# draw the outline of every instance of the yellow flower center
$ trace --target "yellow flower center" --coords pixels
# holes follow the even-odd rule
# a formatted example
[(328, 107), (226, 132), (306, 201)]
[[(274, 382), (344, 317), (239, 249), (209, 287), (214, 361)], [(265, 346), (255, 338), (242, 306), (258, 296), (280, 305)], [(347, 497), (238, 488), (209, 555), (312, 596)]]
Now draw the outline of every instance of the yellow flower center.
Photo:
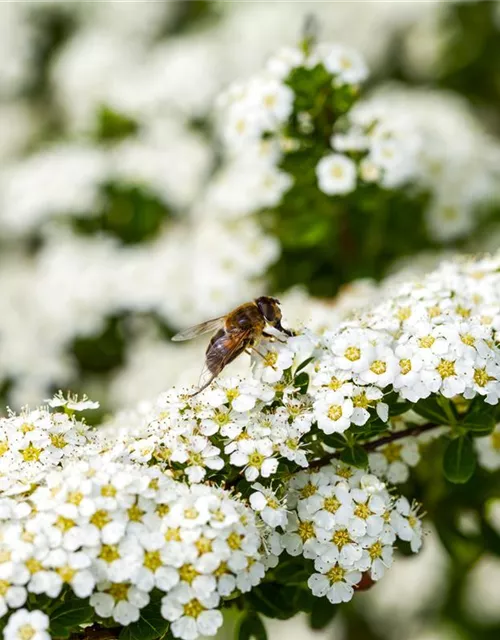
[(427, 335), (419, 339), (419, 346), (422, 348), (431, 348), (435, 342), (435, 338), (431, 335)]
[(195, 579), (200, 573), (195, 569), (193, 565), (189, 564), (184, 564), (179, 570), (179, 576), (181, 580), (191, 585)]
[(354, 510), (354, 515), (362, 519), (366, 519), (372, 515), (373, 513), (369, 507), (366, 503), (359, 503)]
[(395, 442), (393, 442), (386, 445), (382, 450), (382, 452), (388, 463), (392, 463), (401, 459), (402, 445)]
[(488, 374), (485, 368), (482, 369), (476, 368), (473, 377), (475, 382), (478, 386), (482, 387), (486, 386), (487, 383), (493, 379)]
[(102, 529), (111, 522), (111, 518), (106, 510), (101, 509), (95, 512), (90, 519), (90, 523), (97, 527), (98, 529)]
[(345, 479), (347, 479), (351, 478), (353, 473), (351, 469), (345, 466), (341, 466), (336, 469), (335, 474)]
[(332, 537), (332, 541), (340, 550), (346, 545), (352, 542), (352, 540), (347, 529), (343, 528), (335, 531)]
[(130, 521), (135, 522), (141, 522), (144, 514), (144, 511), (136, 504), (130, 507), (127, 511), (128, 515)]
[(343, 580), (347, 571), (338, 565), (333, 566), (326, 574), (331, 584), (343, 581)]
[(162, 518), (166, 516), (169, 512), (171, 507), (167, 504), (158, 504), (155, 510), (159, 517)]
[(84, 497), (82, 493), (80, 492), (74, 491), (76, 492), (71, 492), (68, 494), (67, 501), (68, 503), (76, 506), (80, 505), (80, 504)]
[(361, 356), (361, 352), (359, 348), (357, 347), (352, 346), (347, 348), (344, 354), (345, 358), (352, 362), (359, 360)]
[(145, 553), (143, 564), (145, 568), (153, 572), (154, 572), (162, 566), (162, 562), (159, 551), (150, 551)]
[(327, 415), (330, 420), (335, 421), (339, 420), (342, 416), (342, 407), (339, 405), (331, 405), (328, 410)]
[(60, 567), (56, 570), (58, 574), (63, 582), (64, 583), (70, 583), (76, 574), (76, 570), (66, 565), (67, 566)]
[(340, 508), (341, 504), (337, 497), (336, 496), (332, 496), (327, 498), (324, 500), (324, 504), (323, 506), (325, 510), (331, 513), (336, 513), (336, 511)]
[(26, 624), (19, 627), (18, 631), (17, 636), (20, 640), (30, 640), (36, 635), (36, 631), (35, 629), (32, 625)]
[(4, 580), (0, 580), (0, 597), (1, 597), (5, 596), (7, 592), (10, 587), (10, 583), (8, 581)]
[(113, 599), (117, 602), (123, 601), (127, 600), (128, 596), (128, 592), (131, 585), (124, 583), (114, 583), (106, 590), (108, 594), (112, 596)]
[(239, 396), (240, 394), (239, 390), (236, 388), (232, 388), (234, 389), (227, 389), (226, 392), (226, 396), (229, 402), (230, 402)]
[(191, 520), (198, 518), (199, 514), (199, 513), (195, 508), (191, 507), (184, 510), (184, 518)]
[(21, 455), (22, 454), (24, 461), (29, 462), (34, 462), (38, 461), (43, 450), (35, 447), (31, 442), (24, 450), (20, 450)]
[(330, 170), (332, 178), (341, 178), (344, 174), (344, 169), (339, 165), (333, 165)]
[(461, 316), (465, 318), (469, 318), (471, 314), (471, 310), (466, 308), (459, 305), (459, 306), (456, 307), (456, 313)]
[(58, 528), (62, 531), (65, 532), (69, 530), (75, 526), (75, 522), (71, 519), (62, 516), (58, 516), (57, 521), (56, 519), (55, 526)]
[(195, 543), (195, 545), (200, 555), (211, 552), (212, 550), (212, 541), (204, 536), (201, 536)]
[(465, 345), (470, 346), (474, 346), (475, 344), (475, 338), (470, 334), (461, 334), (460, 336), (461, 340)]
[(500, 431), (496, 431), (491, 434), (491, 438), (492, 446), (496, 451), (500, 451)]
[(218, 567), (212, 574), (216, 577), (220, 577), (229, 573), (228, 567), (226, 562), (222, 561)]
[(357, 395), (352, 398), (353, 403), (354, 407), (359, 408), (366, 409), (370, 406), (371, 402), (367, 397), (365, 392), (363, 391)]
[(314, 526), (312, 522), (300, 522), (298, 526), (298, 534), (303, 542), (305, 542), (310, 539), (315, 537), (315, 533)]
[(102, 546), (99, 556), (100, 559), (107, 563), (111, 563), (120, 558), (120, 554), (117, 545), (106, 545), (106, 544)]
[(369, 547), (368, 551), (370, 556), (372, 560), (374, 560), (381, 557), (382, 555), (382, 545), (380, 541), (377, 541)]
[(310, 482), (309, 481), (300, 491), (300, 493), (303, 498), (307, 498), (312, 496), (316, 493), (317, 489), (315, 485)]
[(411, 316), (412, 310), (411, 312), (411, 307), (400, 307), (396, 314), (397, 319), (401, 321), (401, 322), (406, 320), (410, 318)]
[(115, 497), (117, 492), (116, 488), (111, 484), (108, 484), (101, 487), (101, 495), (104, 497)]
[(329, 388), (335, 391), (339, 390), (342, 386), (345, 383), (336, 377), (332, 376), (328, 385)]
[(227, 543), (229, 547), (233, 550), (237, 550), (241, 548), (242, 540), (242, 536), (236, 532), (232, 532), (228, 537), (227, 539)]
[(410, 359), (402, 359), (399, 361), (400, 371), (401, 369), (401, 374), (405, 375), (409, 373), (410, 372), (412, 368), (411, 361)]
[(201, 613), (205, 611), (205, 607), (200, 603), (198, 599), (193, 599), (187, 603), (183, 607), (184, 615), (193, 618), (198, 618)]
[(428, 312), (429, 318), (431, 318), (432, 319), (441, 315), (441, 311), (439, 307), (437, 306), (432, 306), (428, 308)]
[(170, 541), (176, 541), (180, 542), (182, 539), (180, 533), (180, 528), (168, 528), (165, 533), (165, 539), (167, 542)]
[(23, 423), (19, 429), (24, 435), (29, 432), (34, 431), (35, 427), (31, 424), (25, 423)]
[(25, 565), (28, 570), (31, 574), (37, 573), (43, 569), (43, 564), (42, 566), (41, 562), (34, 558), (29, 558), (25, 563)]
[(387, 367), (385, 362), (379, 360), (375, 360), (370, 367), (370, 370), (377, 375), (381, 375), (385, 373), (386, 373)]
[(444, 379), (456, 375), (455, 366), (455, 362), (449, 360), (441, 359), (440, 364), (436, 368), (436, 369), (440, 376)]
[(260, 468), (265, 460), (265, 455), (262, 454), (257, 452), (253, 452), (253, 453), (249, 455), (249, 460), (248, 464), (253, 467)]
[(278, 355), (277, 353), (273, 351), (269, 351), (265, 356), (263, 360), (264, 361), (264, 365), (270, 367), (274, 367), (276, 364), (278, 360)]
[(51, 433), (50, 436), (51, 444), (55, 447), (60, 449), (64, 448), (67, 444), (67, 442), (63, 434), (55, 434)]
[(9, 445), (8, 441), (0, 441), (0, 457), (4, 455), (9, 449)]

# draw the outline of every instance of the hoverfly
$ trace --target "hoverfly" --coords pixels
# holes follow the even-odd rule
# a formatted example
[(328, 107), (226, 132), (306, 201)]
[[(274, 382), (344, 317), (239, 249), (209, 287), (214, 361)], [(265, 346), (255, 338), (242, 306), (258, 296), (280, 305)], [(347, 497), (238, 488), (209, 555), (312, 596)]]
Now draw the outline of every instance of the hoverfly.
[(256, 349), (255, 344), (262, 337), (274, 338), (273, 334), (265, 332), (266, 325), (273, 327), (287, 336), (294, 336), (292, 332), (281, 325), (282, 316), (279, 301), (275, 298), (262, 296), (252, 301), (241, 305), (226, 315), (213, 319), (190, 328), (175, 335), (171, 340), (180, 341), (188, 340), (209, 332), (215, 332), (207, 348), (205, 356), (205, 365), (210, 375), (209, 379), (192, 395), (196, 395), (209, 386), (214, 379), (221, 373), (223, 369), (239, 355), (244, 352), (251, 353), (252, 350), (262, 356), (260, 352)]

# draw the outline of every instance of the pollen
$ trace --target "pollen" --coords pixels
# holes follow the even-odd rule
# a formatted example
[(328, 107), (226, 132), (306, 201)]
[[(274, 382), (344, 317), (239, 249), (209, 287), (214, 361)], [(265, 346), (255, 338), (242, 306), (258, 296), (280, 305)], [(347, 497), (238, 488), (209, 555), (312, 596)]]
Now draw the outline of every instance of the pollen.
[(182, 539), (180, 533), (180, 528), (168, 528), (164, 535), (165, 539), (167, 542), (171, 541), (175, 541), (180, 542)]
[(482, 369), (476, 368), (473, 377), (475, 382), (478, 386), (483, 387), (490, 381), (494, 379), (490, 377), (486, 371), (486, 367)]
[(42, 570), (43, 566), (40, 561), (34, 558), (29, 558), (25, 563), (26, 568), (27, 568), (30, 573), (30, 574), (34, 574)]
[(4, 455), (9, 449), (9, 445), (8, 441), (0, 441), (0, 457)]
[(347, 479), (351, 478), (353, 473), (351, 469), (349, 467), (341, 466), (339, 467), (338, 467), (335, 473), (340, 477)]
[(63, 434), (50, 434), (50, 436), (51, 444), (55, 447), (60, 449), (64, 448), (67, 444), (67, 442)]
[(410, 318), (412, 312), (411, 307), (400, 307), (397, 312), (396, 315), (397, 319), (401, 321), (402, 322)]
[(336, 531), (335, 532), (332, 537), (332, 541), (340, 550), (346, 545), (352, 542), (352, 540), (347, 529), (343, 528)]
[(374, 514), (366, 503), (359, 503), (354, 510), (354, 515), (360, 518), (365, 520), (372, 515)]
[(342, 178), (344, 174), (344, 170), (341, 166), (337, 165), (333, 165), (331, 168), (330, 172), (332, 177), (336, 179)]
[(428, 308), (428, 315), (430, 319), (432, 319), (437, 317), (442, 314), (441, 313), (441, 309), (437, 306), (432, 306)]
[(21, 640), (30, 640), (34, 638), (37, 633), (34, 627), (30, 624), (26, 624), (21, 626), (18, 630), (17, 637)]
[(456, 375), (455, 366), (455, 362), (449, 360), (441, 359), (440, 364), (435, 368), (439, 374), (443, 379), (454, 376)]
[(392, 463), (401, 460), (402, 445), (395, 442), (393, 442), (386, 445), (382, 450), (382, 452), (388, 463)]
[(111, 563), (115, 561), (120, 558), (120, 554), (117, 545), (108, 545), (106, 544), (102, 546), (99, 556), (100, 559), (107, 563)]
[(328, 382), (328, 387), (333, 390), (336, 391), (338, 390), (343, 386), (344, 382), (340, 380), (336, 377), (332, 376), (329, 383)]
[(64, 532), (68, 531), (75, 526), (75, 522), (71, 519), (63, 516), (58, 516), (58, 517), (55, 523), (55, 526)]
[(192, 564), (184, 564), (179, 570), (179, 576), (181, 580), (191, 585), (196, 578), (199, 574)]
[(402, 375), (406, 375), (411, 371), (412, 367), (411, 360), (409, 359), (401, 359), (399, 362), (400, 370)]
[(152, 572), (154, 572), (162, 566), (162, 562), (159, 551), (147, 551), (144, 556), (143, 566)]
[(317, 487), (309, 481), (301, 490), (300, 493), (303, 498), (307, 498), (313, 496), (317, 491)]
[(108, 484), (101, 487), (101, 495), (104, 497), (115, 497), (117, 492), (116, 488), (111, 484)]
[(161, 503), (156, 506), (155, 510), (158, 516), (161, 518), (165, 517), (170, 511), (170, 506), (167, 504)]
[(278, 355), (277, 353), (273, 351), (269, 351), (265, 356), (263, 359), (264, 361), (265, 366), (271, 367), (275, 366), (278, 360)]
[(248, 460), (249, 465), (254, 467), (259, 468), (261, 467), (266, 457), (262, 454), (257, 452), (253, 452), (253, 453), (249, 455), (249, 462)]
[(2, 564), (10, 561), (12, 557), (12, 555), (10, 551), (3, 549), (4, 550), (0, 550), (0, 564)]
[(24, 450), (20, 450), (21, 455), (22, 454), (24, 461), (29, 462), (34, 462), (38, 461), (43, 450), (35, 447), (31, 442)]
[(377, 541), (369, 547), (368, 552), (372, 560), (374, 560), (381, 557), (382, 555), (382, 549), (383, 551), (382, 545), (380, 541)]
[(7, 592), (10, 587), (10, 583), (8, 581), (4, 580), (0, 580), (0, 597), (1, 597), (5, 596)]
[(347, 571), (338, 565), (333, 566), (326, 574), (330, 582), (331, 583), (335, 583), (343, 581), (343, 580)]
[(327, 415), (330, 420), (335, 421), (339, 420), (342, 416), (342, 407), (339, 405), (331, 405), (328, 410), (328, 411)]
[(353, 397), (352, 399), (354, 407), (358, 408), (367, 409), (370, 405), (371, 404), (370, 400), (367, 398), (365, 390), (359, 394)]
[(109, 593), (116, 602), (124, 601), (127, 600), (129, 591), (130, 585), (123, 583), (114, 583), (107, 589), (107, 593)]
[(204, 606), (200, 603), (198, 599), (193, 599), (187, 603), (183, 607), (184, 615), (195, 619), (199, 617), (202, 612), (206, 610)]
[(195, 508), (191, 507), (184, 510), (184, 518), (188, 519), (189, 520), (194, 520), (199, 517), (199, 513)]
[(314, 526), (312, 522), (301, 522), (298, 526), (298, 534), (303, 542), (304, 542), (315, 537), (315, 533)]
[(469, 318), (471, 314), (471, 310), (466, 308), (459, 305), (456, 308), (456, 313), (464, 318)]
[(340, 508), (341, 504), (337, 497), (336, 496), (332, 496), (327, 498), (324, 500), (324, 509), (330, 513), (336, 513), (336, 511)]
[(74, 491), (76, 492), (70, 492), (67, 497), (67, 501), (68, 503), (76, 506), (80, 505), (80, 504), (84, 497), (82, 493), (80, 492)]
[(239, 534), (233, 531), (228, 537), (227, 539), (227, 543), (229, 547), (233, 550), (237, 550), (241, 548), (242, 540), (242, 536)]
[(224, 426), (230, 422), (230, 418), (228, 413), (218, 410), (216, 410), (213, 416), (213, 419), (216, 424), (220, 426)]
[(348, 360), (352, 362), (359, 360), (361, 356), (361, 352), (359, 348), (357, 347), (352, 346), (347, 348), (344, 354), (344, 357)]
[(431, 335), (427, 335), (419, 339), (419, 346), (422, 348), (431, 348), (435, 342), (435, 338)]
[(468, 346), (474, 346), (475, 344), (475, 338), (470, 334), (463, 334), (460, 336), (462, 343), (463, 343)]
[(98, 529), (102, 529), (112, 521), (107, 511), (102, 509), (95, 512), (90, 519), (90, 523), (97, 527)]
[(380, 360), (376, 360), (371, 364), (370, 369), (371, 371), (377, 375), (381, 375), (387, 372), (387, 367), (386, 363)]
[(29, 432), (34, 431), (35, 427), (31, 424), (27, 423), (23, 423), (20, 428), (20, 431), (25, 435)]
[(195, 547), (196, 547), (200, 555), (211, 552), (212, 550), (212, 541), (208, 538), (204, 536), (201, 536), (195, 543)]
[(233, 389), (227, 389), (226, 392), (226, 396), (229, 402), (230, 402), (236, 398), (240, 395), (239, 389), (235, 388), (231, 388)]
[(222, 561), (219, 565), (217, 569), (212, 574), (216, 577), (220, 577), (229, 573), (228, 566), (226, 562)]
[(56, 571), (60, 577), (63, 583), (70, 583), (76, 574), (76, 570), (66, 565), (67, 566), (60, 567), (56, 569)]

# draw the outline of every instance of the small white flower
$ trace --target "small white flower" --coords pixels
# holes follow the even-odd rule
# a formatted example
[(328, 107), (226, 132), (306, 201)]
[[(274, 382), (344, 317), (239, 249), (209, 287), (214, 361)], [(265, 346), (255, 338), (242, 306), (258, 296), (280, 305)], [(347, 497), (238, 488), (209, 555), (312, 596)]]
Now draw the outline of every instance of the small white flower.
[(37, 610), (29, 611), (25, 609), (20, 609), (11, 615), (3, 632), (5, 640), (25, 640), (28, 638), (34, 640), (50, 640), (51, 637), (48, 632), (49, 624), (49, 617), (41, 611)]
[(336, 153), (332, 153), (322, 158), (319, 162), (316, 168), (319, 189), (327, 195), (343, 195), (352, 192), (356, 186), (356, 179), (357, 173), (356, 166), (352, 160), (346, 156)]

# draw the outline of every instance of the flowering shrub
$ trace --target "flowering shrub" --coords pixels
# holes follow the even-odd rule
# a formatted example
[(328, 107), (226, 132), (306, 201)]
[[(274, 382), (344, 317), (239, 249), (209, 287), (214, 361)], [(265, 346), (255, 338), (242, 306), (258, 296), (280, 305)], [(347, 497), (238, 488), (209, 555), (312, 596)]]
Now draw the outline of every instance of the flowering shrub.
[(304, 329), (284, 342), (263, 340), (249, 376), (221, 378), (196, 396), (187, 388), (174, 388), (161, 395), (155, 403), (110, 419), (99, 429), (90, 428), (76, 415), (96, 408), (96, 403), (58, 394), (44, 407), (1, 419), (0, 594), (5, 638), (68, 637), (86, 627), (86, 638), (106, 627), (112, 637), (149, 639), (171, 637), (187, 640), (216, 633), (223, 621), (221, 610), (236, 607), (240, 612), (239, 638), (266, 636), (259, 614), (284, 619), (304, 610), (327, 621), (337, 604), (351, 600), (355, 592), (382, 578), (392, 564), (395, 549), (405, 544), (415, 553), (422, 545), (423, 527), (419, 502), (397, 493), (393, 486), (406, 480), (424, 448), (430, 452), (437, 441), (446, 445), (434, 471), (459, 484), (471, 479), (477, 463), (489, 469), (500, 468), (497, 421), (500, 392), (500, 353), (497, 334), (500, 282), (500, 256), (448, 262), (427, 275), (395, 285), (391, 296), (323, 334)]

